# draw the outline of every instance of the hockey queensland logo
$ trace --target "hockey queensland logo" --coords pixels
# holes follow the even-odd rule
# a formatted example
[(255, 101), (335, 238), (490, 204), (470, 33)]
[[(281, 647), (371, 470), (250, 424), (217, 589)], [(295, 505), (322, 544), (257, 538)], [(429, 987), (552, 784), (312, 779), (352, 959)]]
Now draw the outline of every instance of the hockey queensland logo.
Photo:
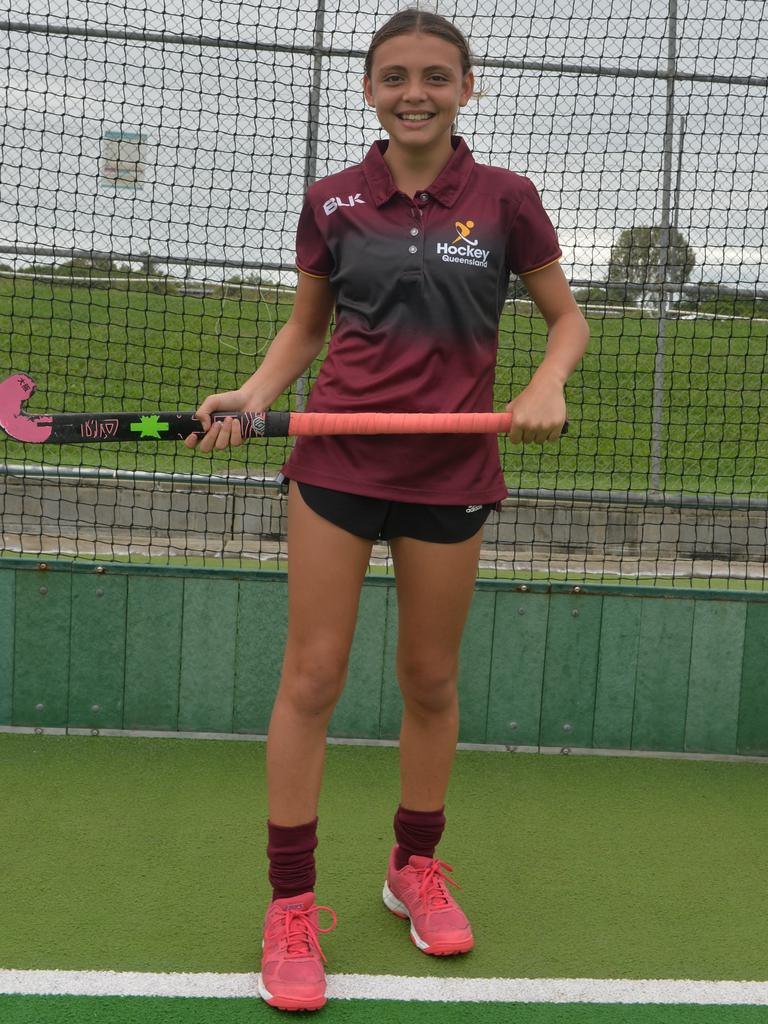
[(441, 258), (443, 262), (461, 264), (480, 267), (487, 267), (490, 250), (482, 249), (479, 238), (473, 238), (475, 223), (472, 219), (464, 221), (459, 220), (455, 222), (456, 235), (451, 242), (437, 242), (436, 251)]

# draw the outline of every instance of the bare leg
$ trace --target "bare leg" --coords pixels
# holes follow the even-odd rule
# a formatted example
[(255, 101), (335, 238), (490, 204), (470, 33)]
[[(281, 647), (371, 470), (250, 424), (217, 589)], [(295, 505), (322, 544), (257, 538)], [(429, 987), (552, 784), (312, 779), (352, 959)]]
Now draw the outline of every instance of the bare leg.
[(349, 652), (355, 627), (361, 587), (370, 556), (372, 543), (342, 530), (316, 514), (304, 502), (295, 484), (291, 484), (288, 503), (289, 591), (288, 634), (280, 686), (271, 717), (267, 747), (267, 767), (270, 821), (276, 825), (295, 826), (316, 818), (323, 769), (328, 723), (346, 681)]
[(457, 687), (458, 662), (461, 639), (475, 584), (482, 534), (482, 530), (467, 541), (455, 544), (432, 544), (404, 537), (391, 541), (397, 584), (399, 615), (397, 671), (404, 702), (400, 739), (401, 805), (411, 810), (428, 811), (440, 809), (444, 804), (458, 736), (459, 718)]

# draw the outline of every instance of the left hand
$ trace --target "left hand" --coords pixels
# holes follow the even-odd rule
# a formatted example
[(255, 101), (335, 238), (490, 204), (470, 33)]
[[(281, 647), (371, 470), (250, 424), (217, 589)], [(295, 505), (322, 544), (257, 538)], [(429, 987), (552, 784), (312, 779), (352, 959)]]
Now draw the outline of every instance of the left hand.
[(526, 443), (542, 444), (546, 442), (559, 440), (567, 417), (567, 413), (563, 387), (559, 380), (550, 377), (534, 375), (528, 386), (505, 409), (512, 414), (512, 424), (509, 434), (510, 441), (515, 444)]

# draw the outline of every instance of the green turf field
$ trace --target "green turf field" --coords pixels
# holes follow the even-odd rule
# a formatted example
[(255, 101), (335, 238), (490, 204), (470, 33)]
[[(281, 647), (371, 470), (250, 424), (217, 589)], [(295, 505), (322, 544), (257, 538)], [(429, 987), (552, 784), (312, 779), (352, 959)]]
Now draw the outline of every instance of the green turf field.
[[(350, 1000), (331, 1003), (312, 1017), (305, 1014), (299, 1019), (317, 1020), (318, 1024), (360, 1024), (367, 1021), (382, 1024), (497, 1024), (764, 1024), (768, 1016), (765, 1006), (711, 1005), (622, 1005), (447, 1003), (412, 1003)], [(279, 1013), (252, 999), (229, 1000), (210, 998), (204, 999), (105, 997), (97, 998), (0, 996), (0, 1010), (5, 1024), (264, 1024), (283, 1020)]]
[[(339, 927), (323, 940), (331, 977), (366, 976), (392, 987), (388, 1000), (336, 998), (318, 1018), (353, 1023), (367, 1020), (533, 1024), (745, 1024), (768, 1019), (768, 1005), (693, 1005), (662, 994), (664, 1005), (589, 1005), (548, 1001), (404, 1001), (396, 986), (470, 985), (486, 990), (512, 979), (612, 979), (607, 988), (640, 979), (686, 979), (717, 982), (768, 981), (768, 894), (763, 873), (768, 837), (768, 764), (459, 752), (448, 802), (448, 829), (439, 851), (462, 886), (459, 896), (474, 925), (477, 949), (463, 958), (426, 958), (408, 941), (407, 926), (382, 908), (380, 893), (398, 795), (396, 749), (331, 746), (321, 806), (318, 901), (336, 909)], [(255, 998), (108, 997), (116, 977), (102, 972), (189, 973), (215, 986), (216, 980), (251, 977), (258, 968), (259, 928), (268, 891), (265, 876), (265, 815), (264, 749), (262, 743), (0, 734), (0, 767), (4, 812), (0, 882), (0, 992), (8, 993), (10, 971), (28, 981), (33, 970), (89, 972), (102, 996), (0, 995), (2, 1024), (54, 1024), (199, 1022), (226, 1024), (279, 1019)]]
[[(193, 408), (207, 392), (235, 387), (252, 372), (269, 341), (290, 311), (286, 304), (87, 288), (17, 280), (0, 280), (0, 336), (10, 337), (10, 356), (2, 359), (1, 374), (26, 371), (38, 382), (40, 393), (29, 403), (29, 411), (60, 411)], [(667, 329), (661, 491), (724, 495), (764, 493), (768, 488), (768, 324), (722, 319), (671, 322)], [(643, 491), (651, 485), (651, 416), (657, 321), (632, 315), (622, 318), (590, 317), (591, 349), (568, 388), (571, 433), (552, 451), (502, 449), (508, 486), (529, 486)], [(273, 472), (284, 462), (286, 441), (255, 444), (212, 461), (177, 447), (131, 445), (46, 448), (46, 462), (180, 472), (230, 469)], [(524, 386), (545, 347), (544, 322), (521, 315), (503, 316), (495, 401), (499, 408)], [(31, 446), (0, 442), (0, 454), (5, 461), (37, 460), (42, 454)]]

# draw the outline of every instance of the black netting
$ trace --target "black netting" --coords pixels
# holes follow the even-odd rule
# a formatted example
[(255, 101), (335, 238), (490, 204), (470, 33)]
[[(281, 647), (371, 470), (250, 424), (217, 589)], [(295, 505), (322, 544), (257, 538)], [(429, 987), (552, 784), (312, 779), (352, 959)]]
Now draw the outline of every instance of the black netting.
[[(531, 176), (560, 234), (566, 272), (591, 324), (591, 349), (568, 387), (570, 433), (557, 447), (501, 448), (511, 498), (487, 530), (482, 572), (502, 577), (684, 582), (764, 588), (768, 541), (768, 420), (767, 411), (768, 273), (763, 261), (768, 185), (765, 55), (768, 39), (767, 4), (732, 0), (588, 0), (575, 8), (571, 0), (439, 3), (437, 7), (470, 35), (482, 95), (461, 112), (459, 128), (478, 158)], [(28, 412), (193, 409), (208, 392), (233, 388), (251, 374), (290, 308), (295, 282), (292, 247), (306, 184), (361, 159), (379, 129), (361, 94), (362, 57), (373, 29), (398, 8), (392, 3), (306, 8), (297, 3), (117, 4), (16, 1), (0, 26), (4, 111), (0, 149), (0, 377), (27, 372), (39, 385)], [(283, 500), (274, 481), (290, 442), (273, 439), (210, 459), (169, 444), (53, 446), (0, 441), (0, 507), (4, 553), (274, 567), (284, 556)], [(512, 278), (501, 332), (495, 406), (501, 409), (527, 382), (545, 344), (545, 331), (520, 282)], [(301, 409), (312, 374), (275, 406)]]

